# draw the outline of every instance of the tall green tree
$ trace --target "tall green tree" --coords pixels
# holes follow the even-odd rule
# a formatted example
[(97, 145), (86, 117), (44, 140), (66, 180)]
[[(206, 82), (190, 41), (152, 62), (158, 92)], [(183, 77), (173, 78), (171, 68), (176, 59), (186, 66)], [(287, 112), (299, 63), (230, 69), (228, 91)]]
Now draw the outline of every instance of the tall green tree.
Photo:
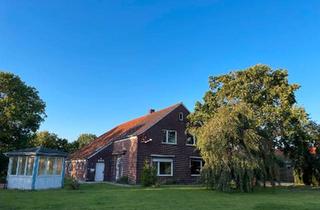
[[(275, 172), (275, 164), (276, 160), (274, 152), (275, 148), (283, 148), (287, 146), (291, 140), (288, 137), (290, 121), (295, 120), (299, 123), (307, 122), (307, 116), (304, 110), (296, 105), (295, 92), (300, 86), (296, 84), (289, 84), (287, 71), (282, 69), (273, 70), (269, 67), (265, 65), (256, 65), (247, 69), (239, 71), (235, 71), (225, 75), (217, 76), (211, 76), (209, 79), (210, 90), (206, 92), (202, 102), (197, 102), (195, 108), (195, 112), (189, 115), (189, 131), (197, 136), (203, 131), (203, 127), (208, 129), (208, 123), (215, 119), (217, 114), (221, 108), (240, 104), (244, 104), (251, 109), (254, 114), (254, 119), (255, 131), (260, 139), (257, 146), (261, 152), (259, 157), (263, 160), (260, 166), (263, 166), (262, 173), (264, 181), (266, 178), (274, 182)], [(205, 149), (201, 143), (199, 146), (200, 151), (206, 150)], [(292, 132), (297, 134), (297, 130), (293, 129)], [(229, 126), (227, 123), (225, 126)]]
[(93, 140), (97, 138), (97, 136), (93, 134), (87, 133), (82, 133), (84, 134), (80, 134), (76, 141), (78, 145), (78, 148), (81, 148), (86, 145), (93, 141)]
[(67, 152), (69, 152), (70, 148), (70, 144), (69, 144), (67, 139), (59, 138), (57, 134), (51, 133), (47, 131), (40, 131), (42, 132), (37, 132), (33, 139), (30, 141), (31, 146), (42, 146), (48, 148), (60, 150)]
[(5, 171), (7, 167), (7, 158), (2, 154), (5, 152), (25, 147), (34, 133), (35, 133), (46, 116), (45, 111), (45, 104), (40, 98), (37, 90), (33, 87), (27, 85), (17, 76), (11, 73), (0, 72), (0, 171)]
[(218, 108), (215, 115), (206, 122), (197, 132), (198, 142), (197, 141), (198, 146), (201, 150), (202, 157), (205, 161), (205, 165), (202, 173), (205, 182), (207, 186), (223, 191), (229, 191), (233, 188), (246, 192), (252, 191), (255, 177), (264, 169), (263, 160), (260, 155), (263, 151), (259, 145), (262, 138), (258, 133), (255, 118), (256, 117), (253, 111), (248, 104), (242, 103), (235, 104), (232, 104)]
[(297, 132), (292, 132), (292, 128), (290, 133), (288, 131), (288, 144), (285, 148), (285, 151), (293, 162), (295, 169), (295, 181), (298, 183), (303, 183), (309, 185), (320, 186), (320, 150), (319, 152), (320, 145), (320, 125), (312, 121), (305, 124), (300, 124), (294, 121), (290, 122), (295, 126), (295, 131)]

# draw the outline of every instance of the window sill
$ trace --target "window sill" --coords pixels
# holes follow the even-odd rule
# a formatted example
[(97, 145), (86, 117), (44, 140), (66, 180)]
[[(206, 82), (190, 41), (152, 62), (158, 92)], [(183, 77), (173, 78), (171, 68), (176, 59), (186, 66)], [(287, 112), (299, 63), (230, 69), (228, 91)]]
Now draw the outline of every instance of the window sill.
[(9, 175), (9, 177), (32, 177), (32, 175)]
[(177, 143), (170, 143), (162, 142), (162, 144), (169, 145), (177, 145)]
[(192, 177), (200, 177), (200, 174), (191, 174)]
[(62, 174), (58, 175), (38, 175), (38, 177), (44, 177), (42, 178), (51, 177), (60, 177), (61, 175)]
[(163, 177), (172, 177), (174, 175), (158, 175), (156, 176)]
[(186, 146), (191, 146), (196, 147), (196, 145), (194, 144), (186, 144)]

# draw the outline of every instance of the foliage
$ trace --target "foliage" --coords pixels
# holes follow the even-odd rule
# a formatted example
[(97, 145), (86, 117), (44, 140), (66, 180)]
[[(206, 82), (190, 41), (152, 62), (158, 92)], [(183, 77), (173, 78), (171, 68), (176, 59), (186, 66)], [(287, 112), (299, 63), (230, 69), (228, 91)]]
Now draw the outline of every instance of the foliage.
[(206, 181), (206, 185), (222, 191), (229, 191), (233, 188), (246, 192), (252, 191), (255, 177), (258, 172), (263, 170), (263, 160), (260, 154), (262, 153), (262, 149), (259, 145), (262, 138), (257, 132), (254, 112), (249, 107), (247, 104), (240, 103), (228, 106), (220, 107), (212, 118), (203, 126), (198, 131), (198, 147), (201, 148), (201, 153), (203, 158), (206, 163), (204, 167), (205, 175), (210, 180)]
[(78, 180), (74, 178), (65, 178), (64, 183), (64, 188), (75, 190), (79, 190), (80, 188), (80, 184)]
[(7, 164), (7, 158), (3, 156), (3, 153), (8, 151), (22, 148), (28, 145), (30, 139), (39, 127), (41, 122), (46, 118), (45, 111), (45, 104), (40, 98), (36, 89), (27, 85), (17, 76), (11, 73), (0, 72), (0, 171), (6, 170)]
[[(189, 120), (188, 131), (201, 140), (198, 146), (203, 156), (208, 158), (206, 160), (206, 168), (213, 170), (213, 166), (217, 166), (221, 159), (215, 159), (220, 155), (227, 158), (222, 161), (226, 161), (225, 165), (231, 164), (235, 165), (239, 164), (238, 170), (247, 169), (243, 171), (243, 180), (250, 176), (249, 180), (254, 176), (263, 180), (270, 179), (274, 185), (276, 160), (274, 152), (276, 147), (284, 150), (292, 143), (292, 139), (288, 138), (289, 134), (298, 136), (300, 134), (293, 125), (289, 130), (292, 121), (296, 121), (299, 125), (307, 122), (307, 115), (303, 109), (297, 106), (294, 93), (300, 87), (295, 84), (289, 84), (287, 71), (282, 69), (273, 70), (269, 67), (265, 65), (256, 65), (242, 71), (237, 71), (224, 75), (209, 78), (210, 89), (205, 95), (202, 103), (197, 102), (195, 108), (195, 112), (189, 115)], [(246, 137), (250, 141), (246, 142), (238, 140), (234, 142), (234, 148), (240, 147), (239, 152), (235, 151), (231, 154), (228, 150), (216, 150), (218, 144), (224, 148), (229, 148), (228, 143), (241, 136), (232, 131), (239, 129), (243, 132), (246, 125), (251, 134)], [(228, 189), (229, 183), (231, 178), (235, 179), (232, 169), (228, 167), (217, 179), (223, 182), (219, 189)], [(248, 162), (243, 162), (242, 158), (250, 153)], [(259, 169), (259, 173), (254, 175), (256, 169)], [(296, 140), (296, 144), (300, 144), (300, 140)], [(237, 155), (234, 160), (231, 156)], [(241, 189), (236, 183), (236, 188)], [(246, 145), (251, 142), (250, 146)]]
[(93, 140), (97, 138), (97, 136), (93, 134), (85, 133), (83, 134), (81, 134), (76, 141), (78, 144), (78, 149), (79, 149), (93, 141)]
[(117, 181), (117, 183), (124, 184), (129, 184), (129, 180), (128, 176), (124, 176), (120, 177)]
[(97, 136), (93, 134), (88, 134), (84, 133), (86, 134), (80, 134), (78, 138), (76, 138), (78, 139), (74, 141), (70, 143), (69, 142), (68, 148), (68, 150), (71, 154), (72, 153), (80, 149), (91, 142), (97, 138)]
[(67, 152), (69, 151), (69, 144), (67, 139), (63, 139), (58, 137), (57, 134), (51, 133), (50, 133), (47, 131), (43, 131), (41, 132), (37, 132), (34, 138), (30, 141), (31, 146), (42, 146), (48, 148), (60, 150)]
[(149, 163), (149, 161), (145, 160), (143, 169), (141, 177), (141, 181), (142, 185), (146, 187), (151, 186), (156, 184), (157, 180), (157, 172), (156, 168)]
[(6, 182), (7, 178), (6, 180), (7, 176), (7, 175), (5, 171), (1, 171), (0, 174), (0, 183), (6, 183)]
[[(296, 183), (303, 183), (307, 185), (311, 185), (318, 186), (320, 185), (320, 155), (319, 151), (320, 141), (320, 126), (314, 122), (311, 121), (307, 124), (302, 126), (300, 125), (296, 125), (296, 130), (298, 129), (300, 135), (293, 135), (288, 137), (291, 141), (287, 148), (286, 146), (286, 151), (289, 155), (295, 166), (295, 179)], [(315, 154), (311, 154), (309, 150), (313, 147), (318, 148)]]

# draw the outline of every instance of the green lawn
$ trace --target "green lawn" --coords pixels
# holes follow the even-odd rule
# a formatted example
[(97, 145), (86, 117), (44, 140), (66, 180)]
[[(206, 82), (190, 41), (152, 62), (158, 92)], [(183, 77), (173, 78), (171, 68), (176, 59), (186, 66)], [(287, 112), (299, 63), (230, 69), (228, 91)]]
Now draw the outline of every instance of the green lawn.
[(98, 209), (120, 209), (124, 210), (131, 209), (144, 210), (160, 209), (167, 210), (171, 209), (178, 210), (199, 209), (244, 210), (320, 210), (320, 190), (301, 188), (292, 188), (262, 189), (252, 193), (223, 193), (207, 190), (200, 187), (182, 186), (168, 186), (157, 188), (147, 188), (133, 187), (129, 188), (123, 187), (119, 187), (107, 184), (86, 184), (81, 186), (79, 190), (75, 191), (66, 189), (56, 190), (34, 191), (0, 190), (0, 209)]

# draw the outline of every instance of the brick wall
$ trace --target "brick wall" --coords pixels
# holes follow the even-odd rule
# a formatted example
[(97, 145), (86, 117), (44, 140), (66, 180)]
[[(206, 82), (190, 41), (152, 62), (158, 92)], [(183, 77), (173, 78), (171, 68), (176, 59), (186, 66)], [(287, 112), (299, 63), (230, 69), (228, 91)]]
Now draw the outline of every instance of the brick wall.
[(78, 180), (85, 181), (86, 179), (86, 175), (87, 161), (83, 160), (68, 160), (70, 161), (66, 161), (65, 170), (65, 176), (68, 177), (74, 178)]
[(104, 173), (104, 181), (112, 181), (112, 171), (113, 161), (112, 159), (113, 143), (95, 155), (88, 160), (87, 169), (87, 181), (94, 181), (95, 175), (95, 171), (96, 163), (99, 162), (104, 162), (105, 166)]
[(113, 174), (114, 180), (116, 176), (116, 158), (120, 156), (121, 156), (121, 160), (123, 168), (123, 172), (122, 176), (127, 176), (129, 180), (130, 183), (136, 183), (137, 155), (137, 142), (138, 142), (137, 138), (132, 138), (127, 140), (115, 142), (114, 144), (114, 148), (113, 153), (115, 154), (113, 160), (114, 158), (114, 162), (113, 167), (114, 167)]
[[(190, 165), (190, 156), (200, 156), (199, 153), (194, 146), (187, 146), (186, 143), (187, 137), (185, 132), (186, 128), (186, 116), (190, 113), (183, 106), (179, 106), (179, 107), (169, 114), (150, 129), (145, 133), (139, 136), (138, 150), (137, 167), (137, 182), (140, 182), (141, 173), (143, 168), (144, 160), (146, 159), (150, 160), (152, 154), (165, 155), (174, 155), (173, 160), (173, 177), (159, 177), (159, 180), (163, 182), (190, 183), (194, 183), (198, 181), (199, 177), (191, 176)], [(163, 144), (162, 142), (164, 129), (173, 130), (177, 130), (177, 144), (175, 145)], [(179, 120), (179, 113), (182, 112), (184, 116), (184, 120), (182, 121)], [(153, 140), (147, 143), (142, 142), (149, 139)]]

